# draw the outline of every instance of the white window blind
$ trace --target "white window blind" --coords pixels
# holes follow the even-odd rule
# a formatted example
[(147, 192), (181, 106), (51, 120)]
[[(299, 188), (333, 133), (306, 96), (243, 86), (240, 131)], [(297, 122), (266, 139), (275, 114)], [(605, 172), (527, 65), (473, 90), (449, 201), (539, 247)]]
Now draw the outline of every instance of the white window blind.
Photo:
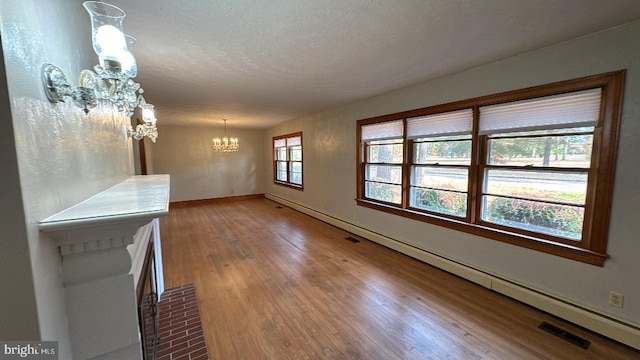
[(601, 88), (587, 90), (515, 102), (482, 107), (480, 109), (480, 124), (479, 133), (483, 135), (508, 131), (530, 131), (544, 129), (554, 129), (568, 127), (583, 127), (596, 125), (600, 115)]
[(297, 137), (291, 137), (286, 139), (287, 146), (296, 146), (301, 145), (301, 137), (299, 136), (295, 136)]
[(403, 134), (403, 120), (396, 120), (392, 121), (372, 124), (368, 125), (362, 125), (361, 130), (362, 141), (381, 140), (390, 139), (401, 138)]
[(286, 145), (286, 139), (276, 139), (278, 140), (274, 140), (274, 148), (285, 147)]
[(411, 118), (407, 119), (407, 137), (411, 139), (422, 137), (445, 135), (455, 135), (470, 134), (473, 126), (473, 113), (472, 109), (465, 109), (456, 111)]

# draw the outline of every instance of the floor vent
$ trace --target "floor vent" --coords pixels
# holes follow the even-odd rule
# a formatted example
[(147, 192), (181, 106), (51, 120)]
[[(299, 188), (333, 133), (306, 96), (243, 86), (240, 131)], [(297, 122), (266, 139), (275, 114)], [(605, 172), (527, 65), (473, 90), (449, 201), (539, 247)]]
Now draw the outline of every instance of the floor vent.
[(358, 243), (361, 241), (352, 237), (346, 237), (345, 239), (353, 243)]
[(569, 342), (582, 348), (587, 349), (591, 342), (574, 334), (568, 332), (560, 328), (550, 324), (546, 322), (544, 322), (539, 325), (539, 328), (550, 333), (559, 337)]

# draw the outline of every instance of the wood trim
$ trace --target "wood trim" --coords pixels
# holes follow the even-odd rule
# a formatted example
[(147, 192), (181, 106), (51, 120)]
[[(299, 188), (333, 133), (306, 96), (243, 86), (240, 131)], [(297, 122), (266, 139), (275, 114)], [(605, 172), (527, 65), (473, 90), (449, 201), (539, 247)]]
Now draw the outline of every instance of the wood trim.
[[(469, 174), (468, 199), (467, 203), (468, 213), (466, 219), (467, 223), (473, 223), (475, 219), (479, 218), (481, 213), (479, 192), (481, 191), (481, 186), (477, 185), (483, 183), (484, 174), (480, 169), (486, 165), (486, 160), (487, 154), (485, 153), (486, 145), (485, 147), (486, 136), (482, 136), (478, 135), (479, 129), (479, 107), (474, 105), (473, 110), (472, 146), (471, 163), (469, 166)], [(475, 162), (479, 166), (472, 166)]]
[(195, 206), (201, 206), (211, 204), (227, 202), (240, 201), (248, 200), (261, 199), (266, 196), (263, 194), (254, 194), (250, 195), (245, 195), (225, 197), (192, 200), (180, 201), (170, 203), (170, 209), (175, 208), (181, 208)]
[(296, 184), (275, 180), (272, 182), (276, 185), (282, 186), (297, 190), (302, 191), (304, 190), (304, 187)]
[(145, 143), (144, 139), (143, 139), (139, 141), (138, 140), (139, 151), (139, 155), (140, 165), (141, 175), (148, 175), (147, 164), (146, 158)]
[(406, 208), (410, 207), (411, 172), (411, 168), (414, 161), (414, 153), (413, 151), (414, 143), (413, 139), (407, 139), (407, 120), (405, 117), (403, 120), (403, 135), (405, 139), (404, 141), (403, 150), (402, 178), (401, 191), (401, 204), (402, 208)]
[[(591, 199), (595, 202), (597, 198), (598, 206), (592, 206), (593, 213), (591, 224), (593, 228), (590, 239), (590, 246), (592, 250), (604, 253), (606, 251), (613, 190), (620, 118), (622, 111), (622, 100), (626, 70), (611, 74), (609, 82), (604, 86), (602, 118), (595, 131), (602, 131), (601, 144), (598, 149), (597, 179), (595, 193)], [(605, 122), (604, 119), (611, 119)]]
[(364, 174), (365, 164), (367, 160), (364, 158), (363, 147), (363, 143), (361, 142), (362, 134), (362, 126), (357, 124), (356, 129), (356, 191), (356, 198), (364, 198)]
[[(563, 257), (595, 265), (602, 266), (607, 257), (606, 253), (615, 168), (615, 161), (620, 118), (622, 110), (622, 96), (626, 69), (601, 74), (536, 86), (490, 95), (360, 120), (356, 121), (357, 167), (356, 201), (358, 205), (458, 230)], [(484, 170), (487, 166), (485, 150), (487, 146), (487, 137), (478, 134), (479, 108), (484, 106), (543, 97), (601, 87), (603, 92), (601, 116), (594, 131), (594, 140), (583, 226), (582, 241), (574, 242), (549, 235), (533, 233), (484, 222), (480, 219), (482, 186)], [(444, 215), (425, 213), (408, 207), (409, 196), (406, 192), (412, 159), (406, 158), (403, 163), (403, 202), (401, 206), (364, 198), (364, 168), (365, 160), (362, 156), (361, 126), (371, 124), (402, 119), (406, 128), (406, 118), (434, 114), (458, 110), (471, 107), (474, 112), (474, 124), (472, 136), (472, 160), (469, 177), (468, 210), (466, 219), (451, 219)], [(411, 150), (406, 149), (413, 142), (406, 140), (406, 130), (404, 135), (405, 157), (410, 156)]]
[[(305, 190), (304, 189), (304, 179), (305, 175), (304, 166), (304, 149), (303, 140), (304, 142), (303, 131), (277, 136), (272, 137), (272, 143), (271, 147), (272, 153), (272, 160), (273, 170), (272, 174), (273, 182), (276, 185), (287, 187), (301, 191)], [(290, 177), (290, 173), (289, 166), (291, 161), (289, 158), (289, 148), (290, 147), (286, 146), (287, 152), (286, 171), (287, 169), (287, 181), (277, 180), (277, 165), (278, 161), (276, 158), (275, 146), (274, 145), (275, 141), (281, 139), (285, 139), (299, 136), (302, 149), (302, 157), (301, 162), (303, 167), (302, 176), (302, 184), (296, 184), (289, 181)]]
[(499, 241), (551, 254), (597, 266), (603, 266), (608, 255), (595, 252), (587, 249), (525, 236), (479, 225), (471, 224), (461, 221), (457, 221), (443, 217), (429, 216), (419, 212), (397, 208), (392, 206), (386, 206), (379, 203), (360, 199), (356, 199), (357, 205), (385, 212), (432, 224)]
[(296, 132), (288, 134), (275, 136), (272, 137), (272, 140), (276, 140), (280, 139), (293, 137), (300, 136), (302, 142), (302, 138), (303, 132), (301, 131), (297, 132)]

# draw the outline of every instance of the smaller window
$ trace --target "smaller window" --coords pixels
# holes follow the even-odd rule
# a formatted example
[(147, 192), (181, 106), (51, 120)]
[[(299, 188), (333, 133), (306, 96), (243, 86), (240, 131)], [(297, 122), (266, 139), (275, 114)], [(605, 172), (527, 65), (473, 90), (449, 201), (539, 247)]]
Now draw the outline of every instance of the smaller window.
[(473, 110), (471, 108), (410, 118), (407, 119), (407, 137), (411, 142), (412, 160), (409, 164), (411, 169), (409, 203), (410, 208), (440, 215), (446, 215), (461, 218), (466, 218), (468, 205), (469, 168), (471, 164)]
[(275, 184), (292, 187), (301, 190), (303, 189), (303, 166), (302, 143), (302, 132), (274, 137), (273, 138), (274, 180)]
[(402, 120), (395, 120), (393, 121), (370, 125), (366, 125), (362, 127), (362, 140), (366, 149), (364, 153), (365, 158), (363, 164), (365, 168), (364, 175), (365, 192), (364, 196), (371, 199), (396, 204), (401, 204), (402, 200), (402, 178), (403, 148), (403, 124)]

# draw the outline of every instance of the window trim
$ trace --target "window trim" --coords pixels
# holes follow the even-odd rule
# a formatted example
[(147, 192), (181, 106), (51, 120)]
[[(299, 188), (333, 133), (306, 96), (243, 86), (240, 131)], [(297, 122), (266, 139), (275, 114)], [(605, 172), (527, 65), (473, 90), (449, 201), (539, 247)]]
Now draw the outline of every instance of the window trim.
[[(304, 162), (303, 139), (303, 132), (297, 132), (284, 135), (276, 136), (272, 137), (272, 150), (273, 172), (273, 182), (274, 184), (298, 190), (303, 191), (304, 189)], [(302, 176), (302, 183), (300, 184), (290, 182), (290, 166), (291, 162), (290, 157), (290, 148), (288, 145), (286, 148), (287, 159), (286, 161), (287, 177), (287, 181), (282, 181), (277, 179), (277, 165), (278, 161), (276, 157), (276, 153), (275, 142), (282, 139), (294, 138), (295, 137), (300, 137), (300, 143), (302, 154), (302, 158), (300, 161), (303, 167)]]
[[(619, 126), (622, 109), (622, 99), (626, 70), (620, 70), (601, 74), (521, 89), (397, 113), (359, 120), (356, 127), (357, 168), (356, 181), (356, 201), (357, 205), (449, 228), (562, 257), (602, 267), (607, 257), (606, 253), (613, 187)], [(481, 161), (486, 145), (481, 141), (487, 141), (487, 137), (478, 134), (479, 122), (479, 107), (589, 89), (598, 87), (602, 89), (602, 103), (600, 117), (594, 131), (594, 139), (585, 206), (584, 224), (585, 232), (582, 241), (576, 243), (556, 241), (550, 237), (540, 235), (532, 236), (507, 230), (497, 225), (480, 221), (480, 192), (483, 179), (482, 169), (485, 164)], [(422, 116), (458, 110), (473, 108), (473, 121), (471, 159), (469, 174), (468, 209), (466, 218), (457, 218), (449, 216), (423, 212), (409, 207), (410, 177), (413, 141), (407, 140), (406, 129), (406, 118)], [(402, 197), (402, 204), (398, 206), (370, 199), (364, 198), (364, 147), (361, 141), (361, 126), (371, 124), (403, 118), (405, 130), (403, 134), (404, 146)], [(596, 198), (599, 206), (594, 205)]]

